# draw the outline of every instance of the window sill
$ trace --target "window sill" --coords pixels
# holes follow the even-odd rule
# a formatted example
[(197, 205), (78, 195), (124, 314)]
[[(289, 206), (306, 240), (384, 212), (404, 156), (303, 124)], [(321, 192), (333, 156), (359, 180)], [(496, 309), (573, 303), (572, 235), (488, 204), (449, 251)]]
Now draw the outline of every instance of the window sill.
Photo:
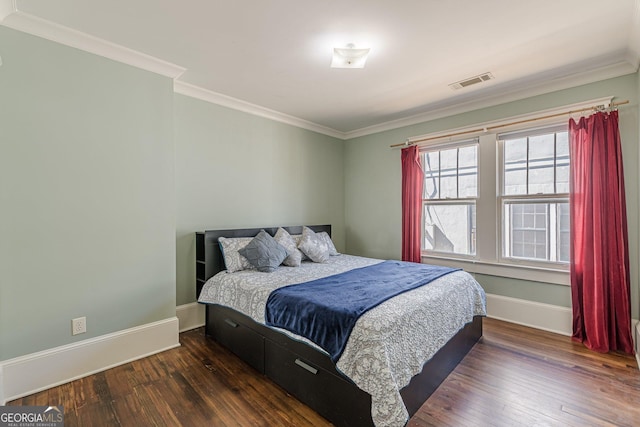
[(495, 262), (489, 262), (470, 259), (462, 259), (450, 258), (423, 254), (422, 257), (423, 262), (430, 263), (452, 267), (461, 268), (468, 272), (503, 277), (539, 282), (570, 286), (570, 273), (566, 270), (562, 270), (510, 264), (503, 264)]

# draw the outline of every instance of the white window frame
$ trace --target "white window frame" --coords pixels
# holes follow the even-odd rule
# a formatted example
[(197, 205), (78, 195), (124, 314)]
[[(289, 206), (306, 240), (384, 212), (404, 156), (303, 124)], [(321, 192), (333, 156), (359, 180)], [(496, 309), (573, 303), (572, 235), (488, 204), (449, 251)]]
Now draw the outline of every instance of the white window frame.
[[(421, 229), (421, 247), (422, 253), (437, 257), (448, 257), (471, 260), (476, 259), (477, 249), (477, 245), (475, 254), (467, 254), (447, 252), (424, 249), (425, 236), (426, 206), (428, 204), (436, 206), (441, 205), (445, 206), (450, 205), (465, 205), (471, 202), (476, 205), (476, 219), (477, 217), (478, 192), (475, 197), (440, 198), (429, 200), (423, 197), (422, 206)], [(420, 157), (422, 158), (426, 152), (442, 151), (454, 149), (458, 149), (472, 146), (476, 146), (476, 153), (478, 157), (480, 151), (478, 138), (467, 138), (459, 141), (436, 144), (429, 145), (420, 149)], [(478, 176), (477, 186), (479, 186), (479, 169)], [(477, 229), (477, 219), (476, 221), (476, 231)], [(425, 165), (422, 165), (424, 171)], [(476, 167), (480, 166), (476, 163)]]
[[(551, 203), (556, 202), (565, 203), (569, 203), (569, 193), (561, 193), (509, 195), (504, 194), (504, 180), (505, 176), (504, 163), (504, 142), (508, 137), (512, 137), (516, 134), (529, 137), (539, 135), (547, 134), (552, 132), (556, 133), (567, 130), (567, 123), (555, 124), (542, 127), (532, 127), (520, 129), (516, 132), (503, 133), (497, 135), (498, 155), (497, 176), (498, 180), (497, 209), (499, 227), (497, 231), (498, 258), (498, 262), (502, 264), (509, 264), (517, 266), (526, 266), (537, 268), (556, 270), (565, 272), (569, 272), (569, 264), (565, 262), (541, 261), (506, 256), (505, 251), (504, 244), (507, 244), (506, 239), (506, 229), (507, 221), (504, 217), (504, 208), (505, 202), (524, 203), (528, 201), (535, 203), (544, 202)], [(552, 235), (551, 230), (548, 230), (550, 238), (556, 239)], [(555, 220), (550, 218), (550, 222)]]
[[(507, 132), (522, 131), (536, 127), (547, 127), (553, 125), (562, 125), (568, 123), (568, 115), (562, 115), (562, 112), (585, 109), (593, 105), (605, 104), (611, 101), (610, 97), (573, 104), (490, 122), (478, 123), (468, 126), (414, 137), (413, 139), (428, 140), (419, 146), (430, 148), (452, 146), (461, 141), (467, 141), (474, 137), (478, 139), (478, 197), (476, 205), (476, 255), (472, 257), (457, 256), (452, 254), (422, 252), (423, 262), (462, 268), (469, 272), (474, 273), (570, 286), (570, 277), (567, 265), (554, 265), (545, 262), (539, 265), (535, 263), (525, 264), (518, 262), (505, 262), (501, 257), (502, 225), (499, 219), (502, 207), (499, 200), (500, 178), (498, 171), (500, 167), (498, 135)], [(455, 142), (450, 135), (462, 135)]]

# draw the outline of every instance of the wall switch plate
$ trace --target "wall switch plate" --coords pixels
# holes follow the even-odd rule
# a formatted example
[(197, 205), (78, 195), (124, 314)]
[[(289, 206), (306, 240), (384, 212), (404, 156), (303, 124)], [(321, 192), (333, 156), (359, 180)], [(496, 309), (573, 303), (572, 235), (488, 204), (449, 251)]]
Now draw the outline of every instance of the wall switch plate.
[(86, 317), (79, 317), (81, 318), (72, 319), (72, 335), (75, 335), (79, 334), (86, 333)]

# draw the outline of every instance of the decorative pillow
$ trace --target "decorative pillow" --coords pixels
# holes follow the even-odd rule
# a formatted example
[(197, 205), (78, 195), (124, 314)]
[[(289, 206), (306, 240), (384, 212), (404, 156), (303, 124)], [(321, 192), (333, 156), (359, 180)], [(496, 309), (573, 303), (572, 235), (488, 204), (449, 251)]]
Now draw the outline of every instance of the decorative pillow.
[(302, 259), (303, 253), (297, 248), (297, 244), (293, 237), (285, 230), (283, 228), (279, 228), (276, 233), (274, 237), (275, 241), (282, 245), (286, 249), (288, 256), (284, 259), (283, 264), (288, 266), (295, 267), (300, 266)]
[(238, 271), (250, 269), (254, 269), (250, 262), (243, 256), (239, 252), (239, 250), (245, 247), (253, 238), (249, 237), (237, 238), (231, 238), (219, 237), (218, 241), (221, 248), (227, 272), (232, 273)]
[(252, 241), (243, 248), (238, 251), (243, 256), (254, 266), (261, 272), (273, 272), (283, 261), (288, 255), (287, 250), (281, 245), (270, 235), (265, 230), (261, 230)]
[(332, 256), (336, 256), (341, 254), (336, 250), (336, 249), (334, 244), (331, 239), (331, 238), (327, 232), (320, 232), (315, 234), (322, 239), (327, 245), (329, 249), (329, 255)]
[[(298, 235), (292, 235), (292, 237), (295, 241), (296, 243), (296, 247), (299, 247), (300, 243), (302, 239), (302, 235), (300, 234), (296, 234)], [(302, 259), (300, 260), (305, 261), (310, 259), (303, 253), (305, 252), (300, 251), (302, 258)]]
[(329, 248), (323, 239), (319, 237), (314, 231), (307, 227), (303, 227), (302, 237), (298, 248), (314, 262), (319, 263), (326, 263), (329, 259)]

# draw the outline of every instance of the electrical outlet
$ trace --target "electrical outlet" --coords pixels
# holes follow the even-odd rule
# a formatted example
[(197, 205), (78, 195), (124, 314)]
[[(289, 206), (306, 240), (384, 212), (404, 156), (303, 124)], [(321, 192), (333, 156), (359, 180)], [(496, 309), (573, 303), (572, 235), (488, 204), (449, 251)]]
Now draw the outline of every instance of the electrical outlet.
[(86, 333), (86, 317), (79, 317), (81, 318), (72, 319), (72, 335), (75, 335), (79, 334)]

